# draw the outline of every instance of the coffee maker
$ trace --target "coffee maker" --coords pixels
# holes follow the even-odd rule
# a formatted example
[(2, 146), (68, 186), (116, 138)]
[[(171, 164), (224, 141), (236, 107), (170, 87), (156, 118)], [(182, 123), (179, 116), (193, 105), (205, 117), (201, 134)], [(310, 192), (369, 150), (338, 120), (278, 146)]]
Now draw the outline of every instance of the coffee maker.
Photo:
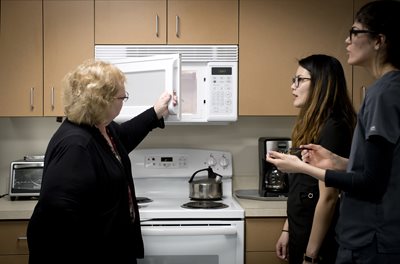
[(259, 195), (262, 197), (287, 197), (288, 189), (288, 177), (287, 173), (284, 173), (279, 170), (272, 164), (266, 161), (266, 154), (272, 150), (286, 153), (291, 147), (291, 142), (290, 138), (282, 138), (260, 137), (258, 141), (259, 155)]

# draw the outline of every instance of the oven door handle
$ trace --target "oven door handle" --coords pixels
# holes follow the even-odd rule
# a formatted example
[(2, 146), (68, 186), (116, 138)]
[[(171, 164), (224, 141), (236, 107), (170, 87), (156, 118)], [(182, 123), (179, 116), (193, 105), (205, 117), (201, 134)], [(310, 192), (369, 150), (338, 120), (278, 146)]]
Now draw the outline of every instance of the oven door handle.
[(146, 236), (186, 236), (209, 235), (237, 235), (237, 230), (236, 226), (208, 226), (204, 227), (204, 226), (200, 227), (174, 226), (164, 226), (160, 227), (150, 226), (141, 226), (142, 235)]

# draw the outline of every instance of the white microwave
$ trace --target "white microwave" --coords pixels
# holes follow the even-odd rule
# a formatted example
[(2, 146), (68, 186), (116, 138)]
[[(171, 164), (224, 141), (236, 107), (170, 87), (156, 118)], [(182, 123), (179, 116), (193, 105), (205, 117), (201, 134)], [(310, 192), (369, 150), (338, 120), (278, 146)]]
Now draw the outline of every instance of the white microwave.
[(175, 107), (170, 105), (170, 113), (165, 122), (172, 124), (189, 124), (212, 123), (217, 124), (237, 121), (238, 89), (238, 72), (237, 68), (238, 58), (238, 45), (95, 45), (95, 58), (113, 63), (125, 73), (127, 80), (125, 87), (130, 96), (129, 100), (125, 102), (120, 114), (114, 121), (123, 122), (139, 114), (153, 105), (164, 90), (177, 96), (178, 103)]

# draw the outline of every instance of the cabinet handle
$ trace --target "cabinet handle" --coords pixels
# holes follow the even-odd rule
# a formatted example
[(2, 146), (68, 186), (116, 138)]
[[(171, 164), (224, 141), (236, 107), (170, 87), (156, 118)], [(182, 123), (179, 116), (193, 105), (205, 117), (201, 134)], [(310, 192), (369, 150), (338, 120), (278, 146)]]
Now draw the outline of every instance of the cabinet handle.
[(180, 31), (180, 20), (179, 16), (176, 16), (176, 37), (178, 38), (180, 37), (180, 33), (179, 35)]
[(55, 100), (54, 96), (55, 94), (54, 85), (51, 90), (51, 107), (53, 111), (55, 107)]
[(21, 237), (17, 237), (18, 242), (19, 241), (23, 240), (27, 240), (27, 237), (25, 236), (19, 236)]
[(30, 104), (31, 112), (34, 108), (34, 87), (31, 87), (30, 90)]
[(159, 37), (159, 17), (160, 16), (156, 15), (156, 37)]

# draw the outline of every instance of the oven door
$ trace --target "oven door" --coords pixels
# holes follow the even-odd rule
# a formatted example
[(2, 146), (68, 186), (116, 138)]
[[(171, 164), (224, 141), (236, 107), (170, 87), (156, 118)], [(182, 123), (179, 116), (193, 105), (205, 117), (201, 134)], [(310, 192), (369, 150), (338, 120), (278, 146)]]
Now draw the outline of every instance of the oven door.
[[(167, 91), (172, 95), (177, 95), (177, 100), (181, 100), (180, 95), (180, 87), (181, 63), (179, 54), (170, 54), (168, 55), (160, 55), (144, 57), (138, 57), (119, 59), (115, 59), (110, 61), (115, 65), (125, 74), (126, 78), (125, 90), (129, 93), (130, 97), (128, 101), (124, 103), (120, 113), (114, 121), (121, 122), (126, 121), (148, 109), (153, 106), (163, 92)], [(180, 103), (174, 106), (171, 99), (168, 107), (170, 113), (165, 121), (180, 121)]]
[(244, 221), (226, 220), (197, 220), (189, 221), (185, 220), (179, 221), (169, 221), (148, 221), (142, 222), (142, 233), (144, 242), (145, 254), (144, 259), (139, 259), (137, 263), (146, 264), (185, 264), (189, 263), (194, 264), (242, 264), (244, 261)]
[(10, 182), (9, 195), (12, 201), (17, 196), (39, 196), (41, 186), (43, 171), (43, 162), (11, 162)]

